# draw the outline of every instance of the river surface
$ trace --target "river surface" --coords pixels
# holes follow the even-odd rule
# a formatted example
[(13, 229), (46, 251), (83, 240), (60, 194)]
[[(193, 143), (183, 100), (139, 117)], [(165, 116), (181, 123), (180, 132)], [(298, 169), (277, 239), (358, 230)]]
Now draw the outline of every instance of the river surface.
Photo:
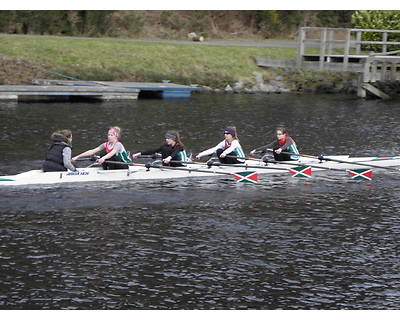
[[(259, 177), (260, 184), (241, 184), (224, 176), (185, 180), (115, 183), (96, 183), (0, 188), (0, 309), (124, 309), (139, 310), (190, 309), (325, 310), (398, 309), (400, 302), (400, 261), (399, 257), (400, 207), (399, 174), (377, 169), (373, 181), (357, 182), (340, 172), (317, 173), (311, 178), (293, 178), (288, 174)], [(363, 100), (346, 95), (199, 95), (187, 100), (140, 100), (128, 103), (0, 103), (1, 140), (0, 145), (0, 175), (7, 175), (40, 168), (53, 131), (68, 128), (73, 131), (73, 155), (94, 147), (105, 141), (108, 127), (116, 125), (123, 129), (122, 142), (132, 153), (162, 145), (165, 130), (178, 129), (188, 150), (195, 154), (220, 142), (226, 126), (235, 125), (245, 152), (274, 140), (276, 125), (285, 125), (303, 153), (313, 155), (350, 154), (354, 156), (384, 156), (399, 155), (400, 117), (400, 101)]]

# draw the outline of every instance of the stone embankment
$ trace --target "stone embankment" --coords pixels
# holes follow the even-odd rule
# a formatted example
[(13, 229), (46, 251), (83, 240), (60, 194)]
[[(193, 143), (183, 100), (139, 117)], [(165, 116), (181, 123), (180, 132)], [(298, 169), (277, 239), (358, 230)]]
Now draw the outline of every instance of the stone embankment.
[(278, 93), (278, 94), (299, 92), (306, 93), (355, 93), (357, 90), (357, 79), (356, 75), (347, 75), (343, 77), (331, 73), (329, 74), (324, 74), (320, 72), (312, 74), (299, 71), (289, 70), (283, 70), (283, 75), (277, 74), (272, 77), (272, 79), (265, 79), (263, 73), (257, 72), (253, 72), (254, 82), (250, 83), (245, 83), (241, 80), (239, 80), (233, 84), (228, 84), (223, 90), (219, 89), (215, 89), (206, 86), (202, 86), (203, 92), (210, 93), (245, 93), (249, 94), (256, 93), (264, 93), (268, 94), (273, 93)]

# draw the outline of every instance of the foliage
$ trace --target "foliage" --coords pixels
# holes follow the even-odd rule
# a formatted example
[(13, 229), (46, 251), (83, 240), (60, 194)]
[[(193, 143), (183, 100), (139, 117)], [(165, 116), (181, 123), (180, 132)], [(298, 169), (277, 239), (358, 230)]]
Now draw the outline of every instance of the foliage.
[(282, 21), (279, 13), (275, 10), (266, 10), (262, 11), (257, 11), (256, 14), (256, 21), (259, 29), (262, 34), (265, 38), (269, 38), (274, 35), (275, 35), (279, 32), (278, 31), (282, 30)]
[(256, 11), (255, 13), (257, 25), (260, 31), (266, 39), (267, 38), (281, 36), (289, 34), (293, 38), (298, 29), (304, 26), (327, 27), (349, 27), (351, 20), (351, 15), (354, 11), (338, 10), (318, 10), (312, 11), (280, 10), (281, 11), (273, 10), (266, 10), (264, 11)]
[(93, 11), (81, 10), (77, 11), (69, 10), (48, 10), (38, 11), (15, 10), (11, 11), (0, 11), (0, 32), (12, 34), (28, 34), (51, 35), (84, 36), (106, 36), (111, 24), (109, 17), (112, 11)]
[(337, 10), (239, 10), (149, 10), (143, 11), (135, 10), (33, 10), (9, 10), (0, 12), (0, 32), (10, 34), (63, 35), (69, 36), (112, 37), (131, 37), (180, 39), (185, 38), (191, 31), (210, 39), (239, 38), (246, 39), (259, 37), (263, 39), (276, 37), (293, 38), (297, 36), (298, 28), (302, 26), (331, 27), (349, 27), (353, 11)]
[(316, 12), (316, 25), (322, 27), (330, 27), (335, 28), (333, 27), (350, 28), (351, 26), (351, 18), (354, 11), (348, 10), (320, 10)]
[[(353, 27), (359, 29), (387, 30), (400, 30), (400, 11), (394, 10), (364, 10), (360, 11), (356, 11), (352, 16)], [(367, 33), (363, 33), (362, 37), (362, 41), (382, 41), (382, 37), (383, 33), (376, 33), (371, 32)], [(400, 42), (400, 34), (392, 33), (388, 35), (387, 41), (394, 42)], [(374, 44), (370, 44), (365, 48), (372, 50), (380, 52), (382, 51), (382, 45)], [(387, 48), (388, 51), (394, 51), (399, 50), (399, 45), (392, 45)]]

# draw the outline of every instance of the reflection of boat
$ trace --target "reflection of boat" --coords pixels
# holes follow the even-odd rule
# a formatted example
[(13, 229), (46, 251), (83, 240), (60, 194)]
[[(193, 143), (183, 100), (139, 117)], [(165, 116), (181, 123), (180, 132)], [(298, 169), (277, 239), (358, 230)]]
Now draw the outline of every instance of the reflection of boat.
[(355, 169), (371, 169), (378, 168), (398, 171), (400, 170), (392, 167), (400, 166), (400, 157), (382, 158), (363, 157), (361, 158), (351, 158), (348, 156), (331, 156), (325, 160), (321, 160), (316, 158), (302, 157), (297, 161), (290, 161), (274, 163), (268, 163), (258, 160), (246, 160), (245, 164), (235, 165), (221, 165), (214, 163), (211, 165), (197, 162), (189, 163), (184, 167), (165, 167), (153, 164), (149, 165), (141, 164), (131, 164), (130, 169), (116, 170), (104, 170), (99, 167), (80, 168), (78, 172), (63, 171), (61, 172), (44, 172), (41, 170), (33, 170), (19, 174), (0, 177), (0, 185), (25, 185), (85, 182), (96, 181), (115, 181), (150, 180), (181, 179), (195, 177), (201, 177), (217, 175), (236, 175), (239, 173), (249, 173), (254, 172), (261, 175), (282, 173), (293, 172), (293, 168), (310, 168), (317, 171), (322, 170), (328, 170), (347, 171)]

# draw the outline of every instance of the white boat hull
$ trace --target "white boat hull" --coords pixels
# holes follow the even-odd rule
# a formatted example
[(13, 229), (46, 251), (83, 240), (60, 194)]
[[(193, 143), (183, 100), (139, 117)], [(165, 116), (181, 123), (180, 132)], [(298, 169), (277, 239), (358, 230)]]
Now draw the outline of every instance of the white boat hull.
[(259, 175), (270, 174), (279, 174), (283, 173), (288, 174), (288, 170), (291, 166), (288, 163), (292, 164), (292, 167), (311, 165), (313, 171), (328, 170), (342, 170), (362, 168), (369, 168), (363, 165), (378, 165), (382, 167), (391, 167), (400, 166), (400, 157), (396, 157), (389, 160), (381, 160), (377, 161), (376, 158), (367, 157), (361, 158), (350, 158), (347, 156), (333, 156), (329, 159), (336, 159), (351, 162), (357, 162), (365, 164), (360, 165), (330, 161), (318, 161), (320, 160), (301, 157), (298, 161), (293, 161), (276, 164), (270, 163), (266, 166), (263, 162), (252, 160), (246, 160), (246, 166), (223, 166), (219, 167), (215, 166), (209, 167), (203, 164), (189, 164), (182, 169), (156, 168), (152, 167), (148, 169), (143, 166), (137, 165), (130, 166), (129, 169), (117, 170), (104, 170), (100, 167), (80, 168), (78, 172), (71, 172), (67, 171), (57, 172), (44, 172), (41, 170), (33, 170), (15, 175), (0, 177), (0, 186), (43, 184), (73, 183), (97, 181), (119, 181), (142, 180), (159, 180), (176, 179), (222, 175), (230, 175), (237, 172), (250, 171), (256, 171)]

